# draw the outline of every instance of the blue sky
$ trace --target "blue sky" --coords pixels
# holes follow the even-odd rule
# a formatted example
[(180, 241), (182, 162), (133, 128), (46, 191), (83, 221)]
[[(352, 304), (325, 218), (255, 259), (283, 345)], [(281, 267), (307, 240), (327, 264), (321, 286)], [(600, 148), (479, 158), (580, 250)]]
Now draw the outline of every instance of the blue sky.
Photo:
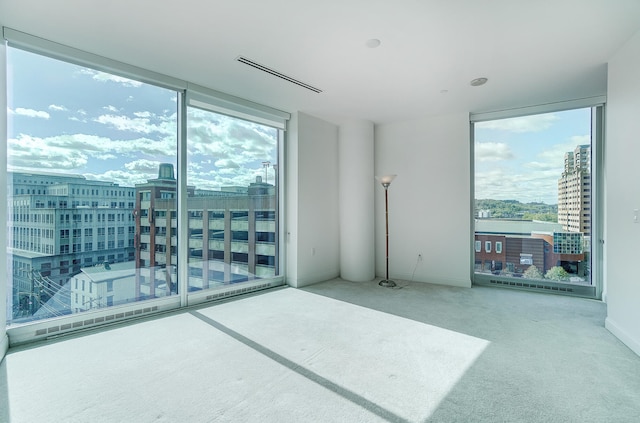
[(543, 202), (549, 204), (557, 204), (557, 183), (564, 168), (564, 154), (575, 149), (577, 145), (590, 144), (591, 110), (587, 108), (574, 110), (483, 122), (475, 124), (475, 199), (517, 200), (524, 203), (535, 202)]
[[(9, 47), (8, 52), (9, 75), (8, 100), (8, 170), (80, 174), (89, 179), (115, 182), (123, 186), (130, 186), (157, 177), (159, 163), (176, 163), (177, 139), (176, 133), (177, 97), (173, 91), (40, 56)], [(188, 184), (205, 189), (218, 189), (222, 186), (247, 186), (259, 175), (265, 177), (262, 161), (277, 162), (277, 131), (272, 128), (192, 108), (188, 115)], [(273, 183), (273, 168), (269, 168), (269, 182)]]
[[(14, 49), (9, 47), (8, 136), (8, 169), (13, 170), (80, 174), (89, 179), (115, 182), (123, 186), (130, 186), (157, 177), (159, 163), (176, 163), (176, 92)], [(562, 172), (564, 153), (590, 141), (590, 109), (576, 110), (479, 123), (475, 124), (475, 198), (512, 199), (527, 202), (557, 203), (557, 181)], [(188, 184), (205, 189), (218, 189), (223, 186), (246, 186), (265, 174), (262, 161), (277, 162), (277, 131), (271, 128), (196, 109), (190, 109), (188, 135)], [(272, 166), (268, 171), (269, 182), (273, 183), (274, 174)]]

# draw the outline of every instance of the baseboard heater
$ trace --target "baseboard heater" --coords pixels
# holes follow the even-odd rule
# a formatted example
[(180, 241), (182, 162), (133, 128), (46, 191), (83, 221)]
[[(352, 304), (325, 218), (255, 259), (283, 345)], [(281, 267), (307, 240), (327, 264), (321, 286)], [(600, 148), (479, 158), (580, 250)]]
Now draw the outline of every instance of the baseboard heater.
[(505, 279), (479, 279), (474, 281), (474, 285), (489, 286), (493, 286), (537, 291), (551, 293), (584, 297), (595, 298), (595, 287), (591, 286), (586, 286), (563, 284), (552, 284), (536, 281), (517, 281)]
[[(94, 312), (80, 313), (49, 321), (39, 321), (12, 328), (8, 328), (7, 332), (9, 336), (10, 346), (14, 346), (37, 341), (50, 339), (83, 331), (120, 323), (133, 319), (151, 316), (163, 312), (175, 311), (180, 309), (180, 298), (176, 295), (149, 301), (153, 302), (130, 303), (125, 306), (118, 306), (100, 309)], [(245, 285), (241, 284), (228, 286), (222, 289), (195, 293), (191, 293), (188, 298), (189, 306), (199, 305), (209, 302), (213, 302), (282, 285), (282, 281), (260, 281)]]

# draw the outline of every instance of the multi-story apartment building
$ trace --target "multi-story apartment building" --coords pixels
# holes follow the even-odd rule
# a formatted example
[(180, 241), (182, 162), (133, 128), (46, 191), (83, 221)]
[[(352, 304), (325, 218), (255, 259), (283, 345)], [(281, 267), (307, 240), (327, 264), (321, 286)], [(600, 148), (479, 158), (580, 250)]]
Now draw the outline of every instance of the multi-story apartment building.
[[(276, 208), (276, 191), (273, 185), (262, 182), (258, 176), (255, 182), (246, 187), (228, 187), (218, 191), (187, 188), (188, 232), (188, 286), (190, 291), (205, 289), (221, 285), (277, 275), (277, 254), (278, 246)], [(136, 295), (142, 295), (146, 286), (150, 297), (176, 292), (177, 239), (176, 186), (172, 165), (164, 164), (160, 168), (158, 178), (136, 186), (136, 201), (135, 216), (136, 232), (139, 236), (136, 241)]]
[[(177, 185), (171, 164), (162, 164), (157, 178), (128, 189), (109, 182), (89, 181), (80, 176), (13, 173), (11, 179), (12, 200), (10, 204), (9, 241), (13, 271), (12, 320), (49, 317), (173, 294), (177, 293), (177, 266), (178, 262)], [(204, 190), (187, 187), (188, 235), (187, 255), (188, 259), (188, 289), (192, 291), (277, 275), (278, 232), (276, 214), (277, 195), (274, 185), (264, 183), (259, 177), (247, 187), (230, 187), (219, 190)]]
[(589, 145), (579, 145), (571, 152), (565, 153), (564, 162), (564, 169), (562, 174), (558, 181), (558, 223), (563, 224), (563, 230), (570, 232), (578, 232), (583, 233), (585, 242), (589, 242), (591, 231), (591, 168), (590, 149)]
[[(135, 205), (135, 189), (123, 187), (110, 182), (92, 181), (78, 175), (45, 174), (9, 172), (9, 183), (10, 201), (8, 205), (8, 250), (12, 272), (12, 319), (28, 318), (55, 295), (82, 267), (104, 262), (119, 262), (133, 260), (135, 227), (132, 213)], [(50, 310), (52, 314), (70, 312), (68, 304), (57, 304), (55, 308)]]

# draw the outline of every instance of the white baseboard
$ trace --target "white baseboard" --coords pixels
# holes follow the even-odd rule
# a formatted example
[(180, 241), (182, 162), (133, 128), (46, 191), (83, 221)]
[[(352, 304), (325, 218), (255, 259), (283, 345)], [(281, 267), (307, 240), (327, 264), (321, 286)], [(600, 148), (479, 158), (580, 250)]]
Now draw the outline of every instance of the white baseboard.
[(1, 337), (0, 338), (0, 362), (2, 361), (8, 350), (9, 345), (9, 341), (8, 337), (5, 332), (5, 334)]
[(640, 340), (634, 338), (624, 330), (609, 317), (605, 318), (605, 328), (608, 330), (622, 342), (630, 348), (635, 353), (640, 356)]
[(295, 279), (291, 278), (287, 278), (286, 281), (287, 285), (296, 288), (300, 288), (317, 283), (335, 279), (339, 277), (339, 271), (334, 270), (330, 270), (326, 272), (322, 272), (311, 275), (307, 275), (301, 278), (299, 277)]

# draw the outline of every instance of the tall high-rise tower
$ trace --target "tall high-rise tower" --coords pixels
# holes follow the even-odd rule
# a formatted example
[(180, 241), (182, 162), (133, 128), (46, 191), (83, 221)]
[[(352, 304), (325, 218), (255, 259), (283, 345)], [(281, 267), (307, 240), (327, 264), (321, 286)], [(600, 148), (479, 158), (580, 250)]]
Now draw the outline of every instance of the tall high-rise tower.
[(564, 169), (562, 174), (558, 181), (558, 223), (562, 224), (565, 231), (583, 233), (586, 242), (590, 238), (591, 222), (591, 162), (590, 149), (589, 145), (578, 145), (574, 151), (565, 153), (564, 162)]

